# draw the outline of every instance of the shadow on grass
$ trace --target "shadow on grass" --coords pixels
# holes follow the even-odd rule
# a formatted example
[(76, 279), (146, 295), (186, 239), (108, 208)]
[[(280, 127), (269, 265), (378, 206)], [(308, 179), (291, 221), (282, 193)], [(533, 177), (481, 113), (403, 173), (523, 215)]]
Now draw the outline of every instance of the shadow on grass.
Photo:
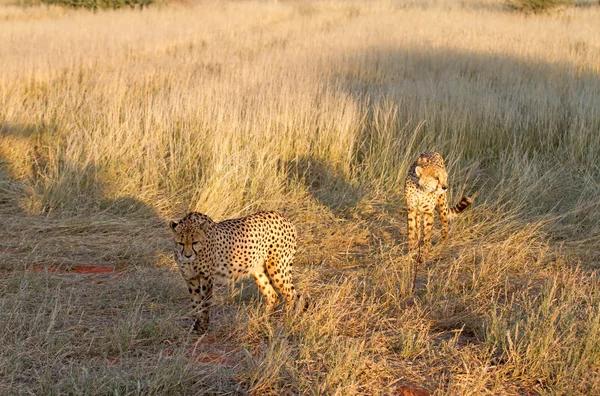
[(0, 231), (1, 249), (5, 269), (32, 265), (50, 266), (108, 265), (112, 266), (151, 265), (157, 260), (157, 256), (169, 252), (168, 230), (154, 208), (134, 197), (128, 196), (108, 197), (108, 186), (103, 182), (102, 169), (93, 163), (81, 164), (59, 160), (49, 164), (51, 154), (43, 142), (49, 138), (40, 134), (53, 134), (53, 130), (47, 127), (3, 124), (0, 128), (0, 141), (3, 147), (0, 153), (0, 208), (7, 225)]
[[(525, 216), (566, 216), (561, 222), (575, 224), (593, 234), (598, 219), (594, 211), (576, 210), (584, 202), (594, 208), (598, 193), (591, 187), (600, 184), (598, 132), (600, 128), (600, 118), (594, 116), (600, 106), (600, 76), (596, 70), (569, 59), (559, 62), (550, 62), (489, 51), (477, 52), (422, 44), (418, 46), (384, 46), (344, 53), (336, 71), (331, 77), (331, 84), (358, 98), (364, 98), (367, 107), (364, 121), (349, 166), (353, 177), (363, 183), (380, 180), (388, 202), (402, 203), (403, 180), (410, 165), (421, 151), (439, 151), (445, 158), (449, 173), (451, 205), (464, 194), (477, 196), (475, 205), (501, 205), (518, 206)], [(370, 188), (359, 190), (348, 206), (336, 193), (336, 183), (313, 183), (307, 176), (305, 185), (327, 207), (350, 207), (359, 200), (371, 200)], [(587, 42), (569, 43), (568, 52), (577, 58), (592, 50)], [(404, 215), (398, 212), (382, 210), (381, 215), (391, 216), (404, 223)], [(574, 240), (580, 237), (565, 227), (560, 230)], [(327, 170), (313, 172), (319, 174), (332, 174)], [(298, 166), (300, 173), (310, 167)], [(309, 157), (298, 162), (311, 162)]]
[[(0, 275), (0, 304), (5, 308), (0, 317), (0, 332), (5, 336), (0, 361), (4, 376), (0, 382), (3, 393), (62, 394), (153, 394), (165, 389), (174, 394), (186, 394), (193, 390), (215, 389), (215, 382), (232, 393), (238, 386), (230, 366), (230, 351), (221, 352), (220, 346), (205, 342), (196, 350), (199, 340), (176, 320), (188, 312), (187, 293), (179, 275), (164, 267), (153, 267), (160, 259), (159, 255), (170, 252), (171, 238), (165, 223), (152, 207), (133, 197), (107, 197), (109, 187), (103, 182), (102, 170), (96, 166), (60, 163), (50, 166), (39, 133), (53, 133), (42, 128), (16, 125), (0, 125)], [(31, 199), (42, 202), (37, 208), (29, 203)], [(26, 373), (22, 369), (24, 363), (32, 370)]]
[[(600, 119), (589, 117), (599, 105), (600, 80), (597, 73), (565, 63), (549, 63), (497, 53), (480, 53), (448, 48), (435, 48), (427, 44), (417, 47), (379, 47), (341, 54), (343, 61), (335, 60), (336, 71), (328, 77), (331, 86), (366, 102), (365, 115), (347, 169), (341, 170), (326, 160), (310, 154), (289, 161), (282, 166), (289, 184), (298, 183), (318, 202), (337, 216), (346, 217), (350, 214), (369, 221), (376, 217), (380, 221), (375, 228), (401, 230), (392, 234), (397, 243), (404, 243), (405, 214), (402, 193), (406, 171), (421, 151), (437, 150), (444, 156), (450, 175), (450, 205), (456, 204), (461, 195), (477, 195), (476, 205), (525, 204), (524, 209), (538, 215), (564, 213), (577, 204), (581, 191), (591, 191), (583, 175), (594, 166), (593, 159), (600, 157), (597, 134), (600, 129)], [(571, 178), (583, 188), (574, 188), (564, 183), (562, 176)], [(582, 44), (569, 49), (575, 54), (589, 50)], [(573, 172), (559, 165), (570, 161), (574, 164)], [(365, 213), (362, 203), (368, 203), (375, 213)], [(550, 178), (556, 169), (560, 177)], [(370, 189), (371, 184), (381, 189)]]
[(294, 160), (288, 161), (285, 166), (288, 182), (295, 182), (300, 183), (305, 186), (307, 190), (318, 202), (327, 207), (334, 213), (339, 214), (355, 207), (362, 197), (362, 193), (360, 189), (349, 182), (343, 171), (335, 169), (332, 165), (322, 160), (312, 156), (305, 156)]
[[(360, 136), (353, 164), (376, 163), (373, 148), (395, 147), (383, 163), (393, 165), (397, 169), (376, 169), (376, 176), (403, 173), (396, 184), (398, 193), (402, 191), (401, 179), (420, 151), (440, 150), (449, 166), (453, 205), (460, 196), (460, 186), (466, 186), (465, 191), (479, 195), (469, 215), (472, 222), (462, 235), (450, 234), (450, 249), (442, 248), (443, 263), (436, 263), (433, 269), (462, 256), (469, 249), (493, 246), (490, 239), (497, 231), (492, 224), (476, 236), (472, 232), (481, 229), (476, 223), (497, 223), (502, 227), (502, 213), (521, 212), (511, 225), (515, 233), (528, 228), (542, 216), (547, 218), (563, 216), (560, 222), (571, 223), (558, 229), (558, 221), (543, 230), (559, 240), (568, 231), (570, 243), (588, 247), (572, 251), (586, 259), (590, 268), (598, 255), (588, 253), (598, 241), (597, 232), (598, 212), (577, 210), (586, 205), (597, 207), (597, 187), (600, 183), (600, 172), (596, 162), (600, 155), (598, 136), (600, 118), (593, 116), (600, 107), (600, 77), (597, 72), (571, 64), (567, 58), (564, 63), (547, 63), (508, 55), (435, 48), (425, 45), (418, 48), (373, 48), (363, 52), (347, 53), (332, 83), (355, 96), (368, 98), (369, 112)], [(435, 297), (430, 306), (451, 306), (449, 310), (433, 310), (429, 317), (438, 331), (460, 331), (469, 339), (475, 339), (488, 315), (479, 307), (459, 304), (464, 295), (443, 285), (443, 280), (434, 277), (426, 281), (441, 284), (442, 293), (430, 292)], [(515, 271), (507, 275), (507, 285), (518, 285), (530, 275)], [(588, 44), (581, 42), (568, 49), (574, 55), (589, 52)], [(404, 212), (390, 213), (401, 226), (405, 224)], [(384, 118), (372, 109), (388, 109), (395, 117)], [(461, 277), (469, 278), (468, 269), (460, 267)], [(439, 219), (435, 219), (435, 234), (439, 232)], [(587, 218), (585, 222), (568, 212)], [(426, 276), (421, 268), (419, 278)], [(403, 255), (405, 250), (392, 253)], [(387, 128), (393, 132), (380, 133)], [(477, 267), (486, 265), (475, 261)], [(437, 275), (433, 270), (427, 276)]]
[[(451, 162), (457, 158), (456, 153), (463, 153), (462, 159), (472, 159), (474, 155), (489, 158), (490, 154), (518, 149), (531, 155), (538, 153), (543, 155), (570, 154), (578, 159), (597, 158), (600, 153), (596, 132), (600, 129), (600, 119), (591, 116), (600, 105), (600, 77), (595, 70), (564, 62), (549, 63), (502, 54), (472, 52), (423, 45), (411, 48), (376, 48), (360, 52), (346, 54), (339, 71), (334, 76), (334, 83), (353, 95), (369, 98), (370, 108), (390, 108), (396, 111), (395, 125), (381, 124), (390, 120), (377, 116), (376, 112), (369, 112), (355, 158), (368, 157), (369, 153), (362, 151), (371, 149), (374, 143), (383, 148), (394, 142), (378, 140), (389, 136), (378, 132), (383, 127), (397, 129), (399, 157), (409, 150), (414, 153), (410, 158), (425, 150), (439, 149)], [(591, 50), (585, 42), (570, 45), (569, 51), (576, 57)], [(569, 153), (570, 146), (581, 151)]]

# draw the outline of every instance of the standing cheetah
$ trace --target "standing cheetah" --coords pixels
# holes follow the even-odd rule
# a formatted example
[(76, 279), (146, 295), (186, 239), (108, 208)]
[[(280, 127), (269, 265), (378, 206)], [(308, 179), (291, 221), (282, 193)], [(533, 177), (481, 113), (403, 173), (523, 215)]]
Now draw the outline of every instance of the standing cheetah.
[[(453, 209), (448, 208), (446, 192), (448, 185), (447, 180), (448, 176), (442, 156), (436, 152), (423, 152), (409, 169), (406, 181), (404, 194), (408, 210), (408, 231), (409, 251), (413, 251), (419, 245), (422, 236), (423, 246), (422, 257), (427, 257), (428, 249), (431, 243), (431, 236), (434, 219), (434, 208), (438, 209), (442, 226), (441, 233), (443, 242), (447, 242), (448, 234), (448, 222), (472, 204), (473, 200), (469, 197), (463, 197)], [(419, 256), (420, 261), (424, 260)]]
[(214, 281), (221, 283), (235, 282), (251, 275), (267, 302), (267, 309), (273, 309), (280, 301), (275, 289), (283, 296), (287, 307), (293, 307), (300, 298), (292, 282), (292, 263), (296, 250), (296, 231), (293, 224), (276, 212), (260, 212), (241, 218), (227, 220), (217, 223), (204, 214), (191, 212), (178, 222), (171, 221), (170, 225), (176, 245), (175, 259), (181, 274), (186, 281), (193, 305), (196, 318), (194, 328), (203, 334), (208, 328), (210, 306)]

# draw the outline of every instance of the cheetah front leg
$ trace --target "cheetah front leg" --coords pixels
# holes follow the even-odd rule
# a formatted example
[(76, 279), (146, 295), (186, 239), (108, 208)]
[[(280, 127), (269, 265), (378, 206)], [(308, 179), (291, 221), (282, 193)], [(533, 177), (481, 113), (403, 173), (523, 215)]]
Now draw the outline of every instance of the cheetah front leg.
[(446, 243), (448, 239), (448, 222), (449, 224), (448, 209), (447, 196), (445, 192), (437, 197), (437, 202), (436, 206), (438, 210), (440, 218), (441, 226), (441, 231), (442, 243)]
[(188, 289), (192, 302), (195, 317), (194, 324), (194, 329), (202, 334), (208, 330), (210, 309), (211, 299), (212, 301), (213, 281), (212, 277), (206, 276), (198, 276), (198, 277), (188, 280)]
[(414, 251), (418, 245), (420, 241), (420, 237), (421, 221), (421, 217), (416, 209), (409, 209), (407, 216), (407, 223), (408, 243), (409, 252)]
[(423, 220), (423, 243), (421, 255), (421, 262), (425, 262), (427, 258), (429, 249), (430, 249), (431, 245), (432, 230), (434, 222), (434, 214), (431, 212), (426, 212), (422, 214)]

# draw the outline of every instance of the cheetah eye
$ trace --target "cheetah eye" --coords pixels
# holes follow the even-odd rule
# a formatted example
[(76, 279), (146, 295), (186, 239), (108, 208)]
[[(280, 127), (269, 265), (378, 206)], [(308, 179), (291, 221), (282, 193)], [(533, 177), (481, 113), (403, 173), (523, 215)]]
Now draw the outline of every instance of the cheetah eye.
[(196, 242), (192, 242), (192, 245), (195, 246), (201, 242), (198, 241), (194, 241)]
[(177, 242), (178, 245), (183, 246), (184, 246), (184, 243), (180, 242)]

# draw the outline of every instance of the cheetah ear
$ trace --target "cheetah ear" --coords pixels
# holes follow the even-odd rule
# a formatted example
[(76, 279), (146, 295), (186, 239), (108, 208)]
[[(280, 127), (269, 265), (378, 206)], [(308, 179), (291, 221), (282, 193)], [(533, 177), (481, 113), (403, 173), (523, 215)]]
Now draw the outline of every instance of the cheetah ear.
[(417, 161), (418, 164), (422, 164), (425, 165), (429, 163), (430, 161), (428, 157), (419, 157)]
[(175, 231), (175, 229), (178, 224), (178, 223), (174, 221), (170, 221), (169, 224), (170, 227), (172, 231)]
[(415, 168), (415, 172), (416, 176), (420, 178), (422, 174), (423, 169), (422, 168), (421, 166), (416, 166)]
[(199, 224), (200, 228), (205, 231), (207, 230), (209, 223), (209, 222), (205, 220), (200, 223)]

